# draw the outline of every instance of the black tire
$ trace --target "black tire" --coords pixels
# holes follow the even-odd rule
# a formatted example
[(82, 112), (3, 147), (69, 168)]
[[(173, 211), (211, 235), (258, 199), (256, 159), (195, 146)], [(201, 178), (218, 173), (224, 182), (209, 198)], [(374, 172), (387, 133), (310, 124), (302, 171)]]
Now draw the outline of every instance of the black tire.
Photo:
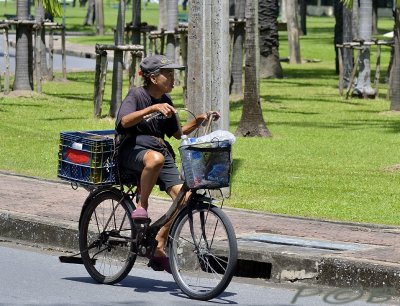
[(191, 234), (189, 216), (188, 212), (179, 215), (171, 230), (168, 250), (170, 261), (171, 271), (176, 282), (182, 291), (192, 299), (203, 300), (209, 300), (216, 297), (222, 293), (229, 284), (234, 274), (237, 262), (238, 251), (236, 238), (233, 227), (228, 218), (222, 210), (214, 206), (201, 203), (197, 207), (192, 209), (194, 240)]
[(83, 214), (79, 231), (79, 245), (82, 258), (85, 268), (93, 279), (100, 283), (109, 284), (113, 284), (118, 282), (125, 278), (131, 270), (136, 260), (135, 246), (132, 239), (135, 234), (133, 222), (130, 216), (130, 212), (128, 208), (129, 203), (125, 200), (120, 202), (121, 196), (111, 192), (104, 192), (93, 198), (86, 208)]

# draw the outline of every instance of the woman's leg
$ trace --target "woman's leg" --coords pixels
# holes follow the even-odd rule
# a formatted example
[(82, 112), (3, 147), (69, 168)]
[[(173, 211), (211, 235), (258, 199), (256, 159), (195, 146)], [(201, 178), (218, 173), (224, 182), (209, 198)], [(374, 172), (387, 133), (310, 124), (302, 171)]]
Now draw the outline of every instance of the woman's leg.
[[(159, 230), (159, 231), (156, 237), (157, 243), (158, 241), (157, 247), (155, 252), (155, 256), (166, 256), (165, 249), (166, 244), (169, 231), (170, 228), (174, 219), (173, 219), (169, 221)], [(177, 185), (173, 186), (167, 190), (167, 192), (172, 199), (174, 201), (182, 187), (182, 184), (179, 185)], [(186, 202), (187, 198), (187, 195), (186, 195), (179, 205), (181, 205)]]
[(143, 157), (143, 161), (144, 167), (141, 174), (140, 181), (141, 192), (140, 193), (140, 199), (138, 203), (137, 208), (141, 207), (147, 210), (148, 206), (148, 200), (151, 192), (157, 181), (158, 176), (160, 171), (164, 164), (164, 158), (163, 154), (152, 150), (148, 150)]

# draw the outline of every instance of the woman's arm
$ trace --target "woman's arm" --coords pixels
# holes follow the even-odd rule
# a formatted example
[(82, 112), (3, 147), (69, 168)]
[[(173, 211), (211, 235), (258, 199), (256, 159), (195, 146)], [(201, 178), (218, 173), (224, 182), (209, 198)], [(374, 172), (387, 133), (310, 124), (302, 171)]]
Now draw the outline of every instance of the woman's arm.
[(133, 126), (137, 124), (144, 119), (145, 116), (151, 114), (155, 112), (159, 112), (163, 114), (167, 118), (171, 117), (175, 110), (172, 106), (167, 103), (161, 103), (159, 104), (155, 104), (148, 107), (144, 109), (133, 112), (128, 114), (121, 118), (121, 126), (124, 128), (128, 128)]
[[(199, 126), (203, 124), (204, 125), (211, 117), (211, 115), (214, 122), (220, 118), (220, 114), (218, 112), (214, 111), (209, 111), (209, 112), (201, 114), (195, 117), (195, 118), (184, 125), (183, 125), (181, 129), (183, 134), (187, 135), (191, 133), (196, 130)], [(182, 135), (181, 135), (180, 131), (178, 131), (173, 135), (176, 139), (180, 139)]]

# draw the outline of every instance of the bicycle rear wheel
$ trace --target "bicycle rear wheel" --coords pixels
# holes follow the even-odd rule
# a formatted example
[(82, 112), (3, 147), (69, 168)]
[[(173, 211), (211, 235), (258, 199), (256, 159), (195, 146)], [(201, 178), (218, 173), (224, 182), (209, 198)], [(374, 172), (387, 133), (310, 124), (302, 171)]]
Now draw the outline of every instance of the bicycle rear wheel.
[(82, 258), (85, 268), (93, 279), (100, 283), (109, 284), (113, 284), (118, 282), (125, 278), (132, 268), (136, 259), (136, 254), (134, 250), (135, 245), (133, 241), (134, 233), (134, 227), (127, 204), (124, 199), (121, 201), (122, 196), (116, 194), (112, 192), (104, 192), (93, 198), (85, 210), (82, 217), (79, 233), (79, 245)]
[(228, 218), (222, 210), (214, 206), (201, 203), (198, 207), (193, 208), (191, 212), (180, 215), (179, 220), (176, 220), (170, 234), (169, 252), (171, 271), (176, 282), (183, 292), (191, 298), (201, 300), (208, 300), (217, 296), (223, 292), (229, 284), (233, 276), (237, 261), (237, 245), (236, 238), (233, 227)]

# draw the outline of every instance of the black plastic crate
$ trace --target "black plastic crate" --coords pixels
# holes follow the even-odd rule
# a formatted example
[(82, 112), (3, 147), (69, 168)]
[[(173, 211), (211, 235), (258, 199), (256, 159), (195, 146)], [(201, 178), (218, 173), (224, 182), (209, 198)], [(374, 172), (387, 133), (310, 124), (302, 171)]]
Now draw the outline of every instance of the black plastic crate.
[(98, 131), (86, 131), (64, 132), (60, 133), (58, 176), (61, 179), (86, 185), (111, 185), (115, 183), (115, 167), (113, 159), (114, 151), (114, 130), (100, 130)]

